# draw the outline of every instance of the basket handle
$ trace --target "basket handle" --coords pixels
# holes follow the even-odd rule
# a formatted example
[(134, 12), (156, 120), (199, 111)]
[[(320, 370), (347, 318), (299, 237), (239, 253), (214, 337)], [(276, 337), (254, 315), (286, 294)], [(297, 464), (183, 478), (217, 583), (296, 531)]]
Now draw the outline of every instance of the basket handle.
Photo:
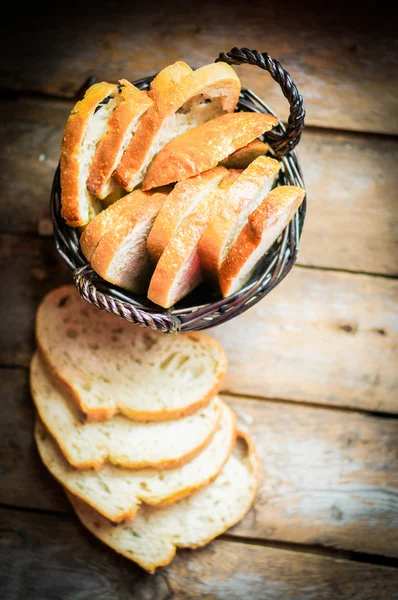
[(272, 78), (279, 84), (284, 95), (288, 101), (290, 106), (290, 113), (286, 130), (282, 133), (274, 131), (267, 134), (267, 137), (273, 140), (272, 147), (278, 157), (282, 157), (291, 152), (300, 141), (301, 134), (304, 128), (305, 110), (303, 104), (303, 99), (291, 77), (288, 72), (283, 69), (279, 61), (275, 60), (267, 53), (261, 53), (255, 50), (234, 47), (230, 52), (226, 53), (222, 52), (216, 60), (225, 62), (230, 65), (251, 64), (269, 72)]

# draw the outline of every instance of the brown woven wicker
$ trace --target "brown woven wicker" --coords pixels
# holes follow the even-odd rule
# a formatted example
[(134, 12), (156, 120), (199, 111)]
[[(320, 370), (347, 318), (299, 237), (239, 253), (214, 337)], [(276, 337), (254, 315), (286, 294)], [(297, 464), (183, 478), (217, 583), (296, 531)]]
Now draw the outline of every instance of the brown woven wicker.
[[(169, 333), (206, 329), (225, 322), (247, 310), (272, 290), (290, 271), (296, 260), (306, 209), (305, 199), (293, 219), (266, 255), (245, 287), (230, 297), (224, 298), (207, 288), (204, 284), (171, 309), (163, 310), (144, 297), (138, 297), (105, 281), (95, 273), (80, 251), (78, 231), (66, 225), (61, 215), (61, 197), (59, 166), (54, 178), (51, 196), (51, 207), (57, 250), (72, 272), (75, 285), (84, 299), (101, 309), (139, 325)], [(277, 185), (296, 185), (304, 187), (301, 170), (295, 148), (299, 141), (304, 125), (305, 112), (302, 97), (293, 81), (277, 60), (273, 60), (268, 53), (260, 53), (254, 50), (233, 48), (230, 52), (220, 54), (218, 59), (232, 65), (244, 63), (254, 65), (269, 72), (274, 80), (279, 84), (290, 105), (290, 114), (286, 128), (281, 124), (264, 137), (272, 149), (272, 154), (281, 159), (283, 164)], [(248, 89), (242, 88), (237, 110), (274, 114), (264, 102)], [(154, 75), (134, 82), (139, 89), (148, 89)]]

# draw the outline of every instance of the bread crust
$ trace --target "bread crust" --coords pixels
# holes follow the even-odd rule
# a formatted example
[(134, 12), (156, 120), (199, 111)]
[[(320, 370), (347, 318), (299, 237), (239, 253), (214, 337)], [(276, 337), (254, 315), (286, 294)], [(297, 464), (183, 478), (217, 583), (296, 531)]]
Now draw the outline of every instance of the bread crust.
[[(170, 71), (166, 72), (166, 78), (162, 71), (153, 82), (150, 96), (156, 101), (141, 120), (137, 131), (125, 153), (115, 173), (116, 178), (127, 191), (132, 189), (134, 178), (143, 166), (147, 155), (156, 136), (167, 117), (173, 115), (188, 101), (198, 96), (203, 95), (208, 98), (221, 98), (223, 110), (230, 112), (234, 110), (238, 101), (241, 87), (239, 79), (233, 69), (225, 63), (220, 62), (204, 66), (194, 72), (178, 69), (176, 73)], [(174, 81), (174, 85), (170, 85), (170, 79)], [(168, 69), (174, 68), (172, 64)], [(159, 187), (153, 185), (149, 187)]]
[(115, 110), (109, 120), (107, 126), (107, 132), (100, 141), (91, 164), (87, 181), (87, 187), (90, 192), (98, 198), (103, 199), (109, 194), (109, 185), (112, 174), (117, 166), (117, 157), (120, 151), (126, 132), (130, 125), (138, 119), (153, 105), (153, 101), (146, 91), (141, 91), (125, 79), (120, 80), (122, 101)]
[[(219, 280), (221, 291), (225, 297), (230, 293), (231, 287), (248, 260), (261, 243), (263, 234), (269, 226), (272, 226), (279, 218), (283, 218), (283, 229), (285, 228), (294, 215), (304, 198), (305, 192), (302, 188), (295, 186), (279, 186), (270, 193), (259, 206), (258, 208), (249, 215), (248, 222), (242, 230), (236, 241), (231, 248), (221, 265), (219, 275)], [(289, 214), (285, 214), (287, 209)]]
[(195, 195), (199, 193), (213, 182), (221, 181), (222, 177), (226, 176), (228, 172), (224, 167), (215, 167), (215, 168), (205, 172), (197, 176), (179, 183), (172, 190), (160, 211), (154, 223), (151, 231), (148, 237), (147, 246), (150, 256), (154, 263), (157, 263), (168, 244), (182, 222), (185, 216), (195, 210)]
[(61, 190), (62, 188), (61, 199), (62, 208), (61, 214), (68, 224), (73, 227), (84, 226), (87, 222), (87, 217), (81, 213), (79, 199), (79, 171), (80, 169), (79, 158), (81, 146), (85, 135), (88, 122), (98, 105), (104, 98), (113, 93), (118, 88), (113, 84), (103, 82), (91, 86), (82, 100), (77, 103), (73, 109), (67, 121), (61, 145), (60, 160)]
[[(121, 205), (121, 210), (113, 211), (112, 215), (117, 215), (116, 219), (107, 220), (106, 230), (96, 247), (91, 257), (92, 268), (104, 279), (122, 287), (127, 287), (109, 273), (109, 269), (115, 256), (127, 238), (141, 222), (155, 219), (168, 195), (169, 189), (163, 189), (163, 191), (157, 191), (150, 193), (137, 190), (115, 203)], [(138, 273), (133, 287), (128, 289), (136, 293), (145, 293), (151, 273), (149, 255), (145, 272)], [(147, 252), (145, 239), (144, 251)]]
[(219, 200), (213, 211), (199, 244), (199, 255), (205, 278), (216, 287), (218, 286), (219, 270), (230, 237), (240, 221), (242, 212), (250, 202), (261, 190), (265, 183), (275, 177), (280, 168), (280, 163), (275, 159), (261, 155), (247, 167), (240, 176)]
[[(170, 550), (167, 556), (162, 561), (155, 564), (141, 563), (135, 559), (134, 561), (150, 573), (154, 573), (158, 567), (167, 566), (173, 559), (178, 548), (188, 548), (195, 549), (204, 546), (233, 526), (242, 520), (252, 506), (256, 493), (258, 485), (260, 464), (258, 455), (254, 443), (248, 434), (238, 430), (237, 435), (237, 441), (242, 441), (246, 444), (247, 450), (247, 458), (248, 468), (253, 476), (254, 484), (248, 501), (239, 515), (233, 522), (228, 523), (228, 527), (222, 527), (219, 531), (197, 544), (186, 544), (170, 541)], [(66, 494), (75, 510), (77, 516), (86, 527), (88, 527), (86, 523), (80, 518), (73, 495), (66, 490)], [(111, 546), (113, 550), (131, 560), (131, 555), (121, 549)], [(98, 537), (95, 529), (89, 528), (92, 534)]]
[(278, 121), (274, 116), (257, 113), (241, 112), (223, 115), (196, 127), (182, 134), (167, 144), (153, 160), (148, 170), (142, 187), (147, 190), (152, 188), (193, 177), (216, 166), (221, 161), (238, 149), (246, 145), (273, 127), (277, 125)]
[[(43, 300), (37, 311), (35, 328), (38, 353), (46, 366), (49, 374), (54, 383), (62, 389), (78, 408), (86, 421), (105, 421), (110, 419), (119, 412), (134, 421), (165, 421), (187, 416), (208, 405), (213, 397), (218, 393), (227, 369), (227, 361), (224, 350), (218, 341), (200, 332), (185, 332), (177, 335), (186, 336), (198, 340), (205, 340), (208, 345), (216, 348), (219, 362), (219, 368), (213, 385), (204, 396), (185, 408), (170, 410), (164, 410), (156, 412), (133, 411), (124, 407), (106, 407), (88, 408), (80, 394), (73, 386), (59, 371), (49, 352), (47, 352), (40, 338), (39, 323), (42, 317), (44, 302)], [(72, 289), (76, 293), (74, 286), (66, 285), (55, 289), (48, 293), (45, 299), (49, 299), (53, 296), (59, 297), (70, 293)]]
[[(64, 488), (97, 511), (113, 523), (118, 523), (127, 520), (132, 520), (138, 512), (143, 502), (148, 505), (161, 507), (170, 505), (204, 487), (216, 479), (223, 468), (231, 453), (237, 436), (237, 424), (236, 415), (226, 403), (222, 402), (223, 408), (228, 410), (233, 423), (227, 451), (224, 459), (217, 470), (198, 484), (189, 486), (169, 496), (168, 498), (157, 501), (154, 499), (142, 499), (138, 495), (134, 498), (136, 502), (126, 511), (120, 511), (118, 515), (108, 513), (104, 510), (99, 511), (98, 507), (87, 499), (84, 495), (66, 485), (62, 478), (57, 476), (52, 470), (46, 459), (45, 455), (41, 449), (41, 445), (39, 441), (39, 427), (41, 419), (37, 415), (34, 432), (34, 435), (40, 456), (44, 464), (51, 474)], [(175, 468), (182, 466), (195, 458), (194, 455), (180, 465), (176, 465)], [(200, 450), (197, 455), (205, 449), (208, 444), (206, 444)], [(211, 439), (215, 435), (215, 431), (208, 443), (211, 443)], [(54, 441), (58, 444), (54, 437)], [(120, 465), (116, 466), (124, 468)]]
[(254, 140), (242, 148), (238, 149), (219, 164), (227, 168), (242, 169), (246, 169), (250, 163), (260, 156), (265, 155), (269, 150), (269, 145), (259, 140)]

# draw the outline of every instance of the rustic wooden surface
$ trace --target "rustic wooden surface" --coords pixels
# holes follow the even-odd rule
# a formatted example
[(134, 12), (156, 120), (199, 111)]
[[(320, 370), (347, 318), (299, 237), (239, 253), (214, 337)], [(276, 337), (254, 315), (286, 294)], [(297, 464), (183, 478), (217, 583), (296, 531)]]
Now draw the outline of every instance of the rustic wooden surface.
[[(6, 60), (0, 68), (0, 274), (3, 285), (0, 297), (0, 367), (2, 414), (0, 428), (0, 597), (9, 600), (157, 599), (340, 600), (398, 600), (398, 416), (397, 369), (398, 285), (397, 136), (397, 44), (394, 22), (386, 9), (352, 12), (335, 4), (321, 7), (313, 2), (262, 3), (254, 8), (232, 0), (226, 9), (221, 0), (196, 6), (172, 0), (166, 5), (154, 0), (150, 10), (141, 6), (96, 3), (94, 28), (92, 8), (42, 14), (37, 6), (25, 10), (0, 38)], [(34, 347), (34, 315), (43, 294), (59, 284), (71, 281), (70, 274), (55, 253), (49, 217), (49, 194), (64, 123), (79, 89), (91, 74), (101, 79), (136, 78), (150, 74), (179, 58), (198, 66), (214, 59), (220, 51), (238, 45), (267, 50), (291, 72), (304, 96), (308, 123), (299, 150), (308, 192), (308, 211), (297, 266), (285, 281), (264, 300), (237, 319), (211, 331), (224, 345), (231, 365), (223, 387), (225, 396), (255, 439), (263, 468), (255, 506), (241, 523), (203, 550), (179, 552), (171, 565), (152, 576), (100, 544), (78, 524), (61, 489), (44, 469), (35, 450), (32, 434), (34, 412), (28, 389), (28, 366)], [(239, 69), (244, 83), (258, 92), (281, 117), (287, 118), (287, 103), (268, 76), (251, 67)]]

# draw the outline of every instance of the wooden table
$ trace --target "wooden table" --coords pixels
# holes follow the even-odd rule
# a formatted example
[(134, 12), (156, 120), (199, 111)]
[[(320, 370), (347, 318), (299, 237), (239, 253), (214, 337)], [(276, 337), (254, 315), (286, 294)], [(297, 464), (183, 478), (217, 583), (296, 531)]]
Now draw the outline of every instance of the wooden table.
[[(59, 15), (23, 12), (1, 39), (7, 59), (0, 70), (1, 140), (0, 228), (2, 282), (0, 355), (2, 388), (0, 430), (1, 598), (5, 600), (214, 598), (221, 599), (390, 600), (398, 598), (398, 520), (397, 275), (398, 94), (397, 44), (392, 17), (379, 10), (343, 16), (339, 9), (300, 4), (300, 12), (291, 4), (214, 2), (190, 5), (175, 1), (141, 5), (75, 6)], [(48, 209), (49, 191), (57, 162), (63, 126), (79, 90), (90, 75), (104, 80), (135, 79), (157, 71), (176, 59), (185, 59), (195, 67), (206, 63), (238, 44), (269, 52), (291, 72), (304, 96), (308, 115), (306, 130), (299, 148), (308, 191), (308, 212), (297, 267), (272, 294), (242, 316), (213, 331), (228, 353), (229, 371), (222, 390), (255, 438), (262, 462), (262, 478), (255, 506), (240, 524), (200, 551), (180, 551), (171, 565), (152, 576), (97, 542), (76, 520), (62, 492), (40, 464), (32, 436), (33, 410), (28, 388), (28, 366), (34, 347), (33, 321), (37, 305), (46, 292), (71, 277), (55, 252)], [(287, 115), (286, 102), (270, 78), (252, 67), (239, 68), (243, 83), (258, 93), (283, 117)]]

